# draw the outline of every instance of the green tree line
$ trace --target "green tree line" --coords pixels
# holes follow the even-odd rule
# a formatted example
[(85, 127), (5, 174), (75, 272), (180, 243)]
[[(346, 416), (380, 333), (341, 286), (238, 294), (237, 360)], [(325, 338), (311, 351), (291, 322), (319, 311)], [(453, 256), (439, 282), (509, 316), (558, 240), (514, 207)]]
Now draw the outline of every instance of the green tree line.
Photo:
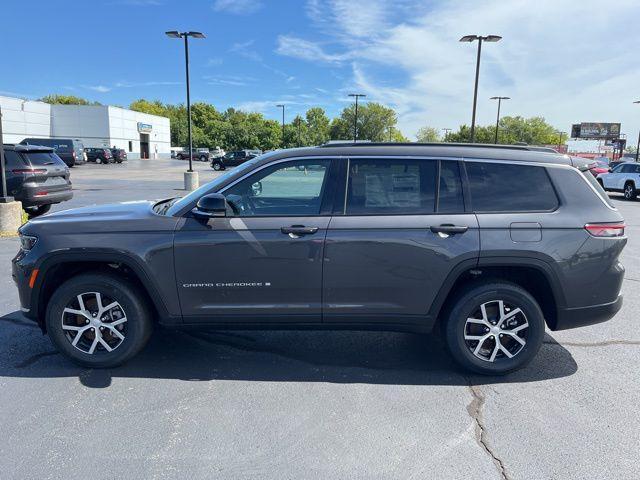
[[(250, 149), (273, 150), (271, 149), (319, 145), (331, 140), (350, 140), (354, 138), (355, 106), (351, 105), (343, 109), (339, 116), (330, 119), (323, 108), (317, 107), (309, 108), (304, 115), (298, 115), (285, 125), (283, 133), (280, 121), (267, 119), (260, 113), (243, 111), (232, 108), (222, 111), (205, 102), (192, 103), (192, 131), (194, 147), (223, 148), (227, 150)], [(498, 143), (505, 144), (525, 143), (532, 145), (555, 145), (560, 143), (560, 133), (542, 117), (504, 116), (499, 123)], [(397, 127), (397, 115), (394, 110), (379, 103), (369, 102), (358, 106), (358, 139), (376, 142), (409, 142)], [(188, 144), (187, 114), (185, 104), (166, 104), (158, 100), (138, 99), (129, 106), (131, 110), (168, 117), (171, 123), (171, 143), (175, 146), (184, 146)], [(420, 142), (460, 142), (465, 143), (470, 141), (470, 127), (462, 124), (457, 131), (450, 131), (443, 137), (435, 127), (425, 126), (418, 130), (415, 138)], [(49, 103), (92, 105), (99, 103), (68, 95), (49, 95), (39, 100)], [(495, 143), (495, 124), (475, 127), (475, 141), (479, 143)]]

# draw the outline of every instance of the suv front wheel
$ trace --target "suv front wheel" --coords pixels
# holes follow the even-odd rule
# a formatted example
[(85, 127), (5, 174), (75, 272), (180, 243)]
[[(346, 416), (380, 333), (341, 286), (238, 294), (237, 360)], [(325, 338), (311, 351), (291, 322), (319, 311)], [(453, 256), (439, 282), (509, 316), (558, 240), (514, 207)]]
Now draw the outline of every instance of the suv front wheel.
[(522, 368), (532, 360), (542, 345), (545, 325), (543, 314), (536, 300), (524, 289), (514, 284), (499, 281), (485, 284), (477, 283), (461, 292), (456, 302), (452, 305), (446, 318), (445, 333), (446, 344), (454, 359), (464, 368), (480, 374), (493, 375), (504, 374)]
[(637, 191), (634, 184), (631, 182), (627, 182), (624, 187), (624, 198), (627, 200), (634, 200), (637, 196)]
[(80, 274), (63, 283), (53, 294), (48, 304), (46, 315), (47, 332), (51, 340), (58, 349), (76, 363), (90, 368), (105, 368), (118, 366), (137, 354), (147, 343), (152, 329), (150, 312), (143, 295), (136, 286), (125, 279), (109, 274)]

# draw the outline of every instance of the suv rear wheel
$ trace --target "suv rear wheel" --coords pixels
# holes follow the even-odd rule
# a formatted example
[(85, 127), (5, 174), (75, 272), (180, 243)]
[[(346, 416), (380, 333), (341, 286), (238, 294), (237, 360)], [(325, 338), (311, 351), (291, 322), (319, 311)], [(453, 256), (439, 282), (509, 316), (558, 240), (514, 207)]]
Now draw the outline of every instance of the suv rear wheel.
[(523, 367), (531, 361), (538, 351), (543, 341), (545, 323), (542, 312), (536, 301), (528, 292), (517, 285), (505, 282), (493, 282), (486, 284), (476, 284), (463, 291), (450, 309), (446, 319), (445, 334), (446, 344), (454, 359), (464, 368), (480, 374), (493, 375), (505, 374)]
[(47, 332), (55, 346), (63, 353), (76, 363), (90, 368), (104, 368), (117, 366), (125, 362), (139, 352), (146, 344), (152, 331), (151, 314), (142, 294), (137, 287), (126, 280), (109, 274), (81, 274), (65, 282), (54, 292), (47, 307), (46, 318)]
[(635, 186), (632, 182), (627, 182), (624, 187), (624, 198), (627, 200), (634, 200), (637, 196), (637, 192)]

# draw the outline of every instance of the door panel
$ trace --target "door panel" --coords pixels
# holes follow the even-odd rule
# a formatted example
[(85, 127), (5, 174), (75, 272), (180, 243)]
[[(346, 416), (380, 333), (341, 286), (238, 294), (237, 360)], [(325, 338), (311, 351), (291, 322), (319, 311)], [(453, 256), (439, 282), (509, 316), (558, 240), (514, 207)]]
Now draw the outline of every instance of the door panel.
[[(454, 266), (465, 260), (477, 259), (479, 252), (479, 232), (476, 218), (474, 214), (397, 216), (344, 216), (332, 218), (327, 234), (324, 258), (323, 305), (325, 322), (357, 321), (359, 315), (363, 322), (376, 321), (401, 320), (402, 316), (425, 316), (445, 279)], [(431, 232), (431, 226), (452, 225), (469, 227), (466, 232), (451, 235)]]
[[(269, 319), (285, 322), (297, 320), (320, 321), (321, 303), (322, 254), (329, 217), (248, 218), (217, 218), (205, 224), (195, 219), (187, 219), (175, 237), (175, 257), (177, 285), (185, 321), (263, 321)], [(293, 235), (282, 232), (282, 227), (301, 225), (318, 229), (313, 234)]]
[[(280, 323), (290, 321), (321, 322), (322, 261), (325, 236), (330, 217), (321, 214), (323, 200), (333, 198), (329, 180), (330, 159), (310, 159), (274, 163), (259, 170), (225, 189), (223, 193), (236, 216), (214, 218), (206, 222), (186, 217), (184, 224), (176, 233), (175, 256), (178, 287), (183, 315), (186, 321), (203, 322), (253, 322), (272, 321)], [(330, 204), (324, 207), (330, 211)]]

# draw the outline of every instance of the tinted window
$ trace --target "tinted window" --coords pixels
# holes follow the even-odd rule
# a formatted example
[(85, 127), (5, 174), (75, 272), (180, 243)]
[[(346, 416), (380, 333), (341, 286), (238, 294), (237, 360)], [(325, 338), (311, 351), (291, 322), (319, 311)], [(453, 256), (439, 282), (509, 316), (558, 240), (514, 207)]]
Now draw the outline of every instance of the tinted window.
[(384, 159), (376, 160), (350, 160), (346, 210), (346, 214), (357, 215), (380, 214), (422, 214), (434, 212), (435, 198), (436, 161), (426, 160)]
[(621, 164), (617, 165), (612, 169), (612, 173), (620, 173), (624, 164)]
[(441, 161), (439, 189), (438, 212), (451, 213), (464, 212), (464, 204), (459, 165), (457, 161)]
[(631, 173), (635, 171), (635, 166), (631, 164), (625, 164), (622, 166), (621, 173)]
[(478, 212), (501, 212), (544, 211), (553, 210), (559, 203), (545, 168), (540, 166), (520, 165), (493, 163), (467, 162), (466, 166), (469, 179), (471, 198), (474, 210)]
[(10, 150), (5, 150), (4, 153), (5, 164), (5, 168), (8, 170), (19, 168), (21, 168), (25, 166), (23, 161), (19, 154), (14, 151)]
[(320, 211), (324, 188), (328, 174), (330, 160), (316, 160), (311, 159), (277, 164), (266, 168), (252, 175), (226, 190), (224, 194), (229, 202), (236, 207), (238, 216), (297, 216), (318, 215)]
[(57, 155), (53, 153), (41, 153), (29, 152), (24, 154), (28, 159), (32, 166), (41, 166), (54, 165), (62, 163), (61, 159)]

